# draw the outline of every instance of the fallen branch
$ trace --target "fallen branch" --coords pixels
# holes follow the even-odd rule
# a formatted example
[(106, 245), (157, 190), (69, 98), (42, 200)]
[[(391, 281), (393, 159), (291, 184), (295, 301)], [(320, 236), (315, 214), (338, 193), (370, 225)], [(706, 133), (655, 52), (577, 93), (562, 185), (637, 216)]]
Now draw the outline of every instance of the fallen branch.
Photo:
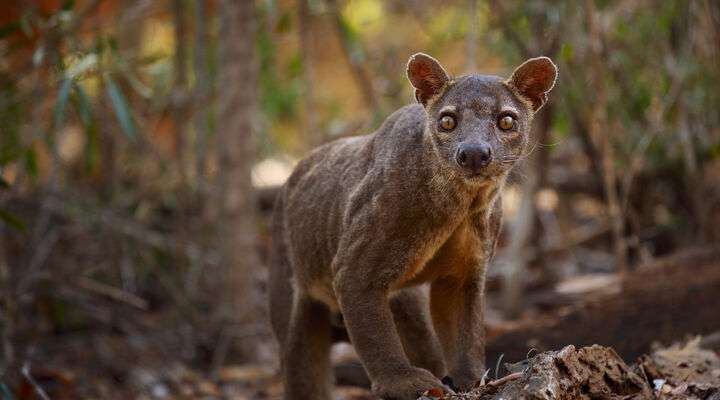
[(720, 331), (720, 315), (715, 308), (707, 305), (717, 303), (717, 295), (720, 291), (720, 248), (707, 248), (683, 252), (627, 274), (619, 283), (620, 291), (601, 291), (586, 301), (576, 301), (561, 315), (527, 327), (515, 329), (491, 337), (487, 347), (487, 360), (495, 360), (503, 353), (507, 360), (524, 360), (528, 349), (533, 348), (541, 351), (560, 348), (570, 343), (580, 346), (592, 345), (596, 343), (612, 347), (625, 359), (632, 359), (650, 351), (652, 342), (671, 343), (689, 335), (705, 335)]
[(43, 400), (51, 400), (47, 394), (40, 384), (35, 380), (30, 371), (30, 366), (29, 362), (25, 362), (21, 369), (21, 372), (23, 376), (32, 387), (40, 398)]
[(640, 359), (637, 365), (627, 365), (612, 348), (595, 345), (577, 349), (571, 345), (560, 350), (541, 353), (522, 363), (523, 372), (516, 372), (465, 393), (447, 395), (440, 398), (444, 400), (480, 400), (521, 399), (567, 400), (578, 399), (620, 399), (645, 400), (720, 399), (720, 357), (712, 351), (704, 350), (698, 346), (701, 341), (698, 337), (684, 345), (675, 345), (666, 349), (661, 349)]
[(107, 297), (119, 302), (127, 304), (144, 311), (148, 310), (148, 302), (144, 299), (136, 295), (114, 287), (100, 282), (95, 281), (85, 277), (80, 277), (75, 282), (77, 286), (81, 288)]

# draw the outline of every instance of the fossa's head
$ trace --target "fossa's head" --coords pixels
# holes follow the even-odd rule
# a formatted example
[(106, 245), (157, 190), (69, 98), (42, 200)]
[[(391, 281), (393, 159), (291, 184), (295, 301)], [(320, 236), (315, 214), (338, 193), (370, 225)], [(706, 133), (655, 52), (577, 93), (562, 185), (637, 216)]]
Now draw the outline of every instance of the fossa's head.
[(480, 182), (504, 176), (527, 149), (533, 114), (541, 108), (547, 99), (547, 94), (554, 86), (557, 75), (557, 67), (547, 56), (530, 59), (517, 67), (509, 79), (487, 75), (466, 75), (453, 80), (435, 58), (419, 52), (410, 58), (407, 67), (407, 75), (415, 90), (416, 99), (424, 105), (428, 118), (427, 128), (441, 161), (448, 164), (467, 180), (473, 182)]

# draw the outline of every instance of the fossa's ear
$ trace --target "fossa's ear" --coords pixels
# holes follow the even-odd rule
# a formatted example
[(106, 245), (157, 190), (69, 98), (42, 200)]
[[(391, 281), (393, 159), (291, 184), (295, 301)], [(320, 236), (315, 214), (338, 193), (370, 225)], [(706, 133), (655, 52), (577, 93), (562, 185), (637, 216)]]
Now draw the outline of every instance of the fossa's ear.
[(410, 57), (407, 66), (407, 76), (410, 82), (415, 89), (415, 96), (418, 102), (426, 106), (431, 99), (441, 94), (443, 90), (450, 82), (450, 78), (444, 69), (436, 59), (424, 53), (416, 53)]
[(508, 80), (507, 83), (516, 90), (519, 95), (529, 100), (532, 104), (533, 112), (539, 110), (547, 100), (547, 93), (554, 87), (558, 73), (557, 67), (549, 57), (538, 57), (536, 58), (531, 58), (515, 69), (512, 75)]

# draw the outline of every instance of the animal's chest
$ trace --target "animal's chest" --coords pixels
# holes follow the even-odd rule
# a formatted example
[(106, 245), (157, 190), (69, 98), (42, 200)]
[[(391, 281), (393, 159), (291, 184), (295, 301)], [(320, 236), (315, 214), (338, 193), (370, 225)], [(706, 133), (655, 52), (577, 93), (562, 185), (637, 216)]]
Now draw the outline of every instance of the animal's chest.
[(431, 242), (417, 250), (412, 262), (399, 280), (396, 286), (400, 288), (432, 281), (442, 277), (452, 277), (463, 278), (473, 274), (476, 270), (482, 266), (485, 255), (485, 235), (483, 235), (481, 222), (469, 217), (461, 222), (453, 229), (444, 235), (437, 237), (435, 242)]

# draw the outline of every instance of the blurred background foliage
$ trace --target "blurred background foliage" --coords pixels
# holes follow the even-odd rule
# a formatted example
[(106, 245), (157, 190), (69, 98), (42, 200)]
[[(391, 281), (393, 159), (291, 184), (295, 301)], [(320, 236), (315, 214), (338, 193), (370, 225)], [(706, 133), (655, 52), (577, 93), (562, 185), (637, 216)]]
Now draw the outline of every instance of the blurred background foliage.
[[(122, 375), (121, 360), (137, 353), (156, 360), (169, 357), (218, 369), (230, 356), (270, 360), (274, 356), (264, 319), (241, 324), (215, 312), (227, 300), (223, 277), (236, 267), (251, 276), (257, 290), (241, 296), (263, 299), (268, 216), (274, 192), (300, 157), (319, 144), (343, 136), (371, 132), (389, 113), (414, 99), (404, 74), (407, 58), (418, 50), (434, 55), (455, 75), (476, 71), (506, 76), (526, 58), (547, 54), (559, 64), (560, 78), (549, 103), (538, 116), (533, 138), (535, 151), (514, 173), (505, 195), (507, 222), (489, 285), (499, 319), (527, 315), (527, 291), (574, 274), (622, 272), (680, 248), (718, 241), (720, 234), (720, 7), (716, 1), (605, 0), (451, 1), (421, 0), (258, 0), (251, 3), (255, 37), (224, 37), (222, 26), (233, 23), (229, 3), (212, 0), (5, 0), (0, 18), (0, 285), (2, 292), (2, 380), (11, 382), (27, 360), (98, 360), (104, 369)], [(222, 150), (244, 162), (232, 167), (252, 178), (252, 186), (238, 191), (253, 222), (241, 235), (250, 235), (260, 259), (253, 264), (222, 246), (223, 225), (235, 226), (220, 209), (224, 200)], [(228, 117), (218, 101), (225, 95), (249, 91), (255, 103), (237, 115), (250, 121), (247, 132), (219, 132)], [(253, 59), (223, 61), (222, 41), (249, 46)], [(256, 66), (255, 73), (233, 81), (223, 80), (223, 68), (234, 69), (234, 63)], [(235, 341), (252, 341), (257, 355), (231, 351)], [(250, 136), (248, 151), (238, 152), (228, 135)], [(93, 356), (70, 354), (75, 345)], [(262, 300), (247, 300), (256, 306), (262, 316)]]

